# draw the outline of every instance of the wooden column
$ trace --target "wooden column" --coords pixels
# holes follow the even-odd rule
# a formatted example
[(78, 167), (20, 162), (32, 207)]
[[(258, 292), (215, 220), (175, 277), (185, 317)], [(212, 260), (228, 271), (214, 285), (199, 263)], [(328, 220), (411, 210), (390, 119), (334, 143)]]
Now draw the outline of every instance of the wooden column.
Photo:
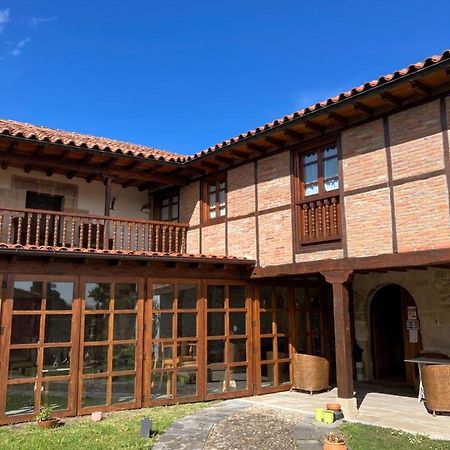
[(353, 397), (354, 393), (351, 331), (348, 287), (347, 283), (352, 271), (331, 271), (322, 273), (328, 283), (332, 284), (333, 292), (334, 323), (335, 331), (336, 374), (337, 378), (338, 398), (349, 399)]

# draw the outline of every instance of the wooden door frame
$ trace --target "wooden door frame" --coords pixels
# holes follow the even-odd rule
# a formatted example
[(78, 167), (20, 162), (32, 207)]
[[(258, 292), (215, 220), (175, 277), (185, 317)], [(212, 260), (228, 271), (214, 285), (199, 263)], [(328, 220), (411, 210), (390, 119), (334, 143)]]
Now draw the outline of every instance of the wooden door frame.
[[(148, 277), (146, 280), (146, 296), (144, 312), (144, 340), (143, 351), (144, 355), (143, 374), (142, 406), (146, 407), (166, 405), (181, 403), (197, 402), (204, 400), (201, 394), (201, 388), (204, 383), (204, 378), (203, 374), (204, 370), (202, 357), (205, 353), (202, 341), (200, 337), (202, 328), (203, 293), (201, 280), (194, 278), (170, 278)], [(175, 395), (171, 398), (151, 400), (152, 367), (153, 321), (153, 284), (170, 284), (174, 286), (174, 300), (177, 299), (178, 293), (179, 285), (197, 285), (197, 306), (195, 310), (197, 317), (196, 329), (197, 353), (197, 362), (196, 366), (192, 366), (197, 373), (197, 396), (177, 398)], [(179, 312), (194, 312), (190, 309), (181, 309), (177, 307), (170, 310), (175, 314)], [(167, 339), (175, 345), (179, 338), (173, 338), (175, 328), (172, 329), (172, 338)], [(178, 370), (175, 366), (172, 369), (172, 383), (176, 378), (176, 374)]]
[[(72, 315), (71, 328), (71, 341), (66, 343), (65, 347), (70, 348), (71, 356), (70, 360), (69, 387), (67, 402), (68, 406), (66, 410), (57, 411), (57, 415), (61, 417), (77, 415), (76, 394), (78, 388), (79, 336), (80, 329), (79, 324), (80, 314), (79, 291), (79, 277), (68, 275), (52, 275), (24, 274), (5, 274), (2, 279), (6, 281), (6, 289), (2, 289), (4, 295), (2, 308), (1, 323), (5, 330), (0, 337), (0, 359), (1, 363), (0, 376), (0, 382), (4, 388), (0, 390), (0, 424), (23, 422), (33, 420), (41, 405), (41, 399), (37, 392), (42, 392), (37, 389), (35, 395), (35, 412), (16, 416), (9, 416), (5, 415), (6, 405), (9, 365), (10, 343), (13, 313), (14, 281), (36, 281), (44, 283), (42, 295), (46, 296), (44, 287), (49, 281), (73, 283), (73, 290), (72, 311), (63, 315)], [(38, 352), (37, 374), (34, 378), (36, 383), (41, 384), (44, 377), (40, 371), (43, 358), (42, 351)], [(23, 314), (27, 315), (37, 315), (41, 316), (40, 325), (40, 334), (45, 324), (41, 317), (47, 314), (47, 310), (43, 310), (41, 305), (40, 314), (37, 309), (34, 314)], [(41, 343), (37, 342), (32, 348), (42, 349), (47, 348), (45, 342)], [(59, 377), (52, 377), (50, 381), (65, 381), (65, 375), (63, 380)], [(58, 310), (51, 310), (54, 315), (63, 314)], [(50, 345), (50, 347), (58, 348), (58, 345)], [(26, 346), (29, 344), (13, 344)]]
[[(79, 288), (80, 308), (80, 331), (78, 384), (77, 399), (77, 415), (88, 414), (95, 411), (111, 411), (140, 408), (142, 404), (143, 345), (144, 325), (143, 321), (144, 313), (145, 287), (145, 280), (143, 277), (121, 276), (110, 277), (105, 275), (93, 276), (80, 276)], [(101, 405), (82, 407), (83, 383), (83, 359), (85, 344), (84, 337), (85, 319), (85, 287), (88, 282), (106, 283), (112, 285), (125, 283), (136, 284), (138, 289), (137, 294), (137, 304), (134, 312), (136, 315), (136, 333), (135, 370), (119, 372), (115, 373), (111, 368), (112, 360), (111, 348), (115, 339), (111, 339), (113, 317), (116, 311), (110, 307), (106, 310), (92, 310), (100, 314), (104, 313), (109, 315), (108, 338), (105, 345), (108, 345), (108, 371), (103, 373), (97, 378), (107, 378), (107, 397), (112, 388), (112, 376), (125, 376), (130, 375), (132, 371), (135, 375), (135, 401), (124, 403), (112, 403), (108, 405)], [(130, 311), (129, 314), (134, 314), (129, 310), (123, 310), (123, 312)], [(117, 310), (117, 314), (121, 314), (121, 310)], [(114, 296), (113, 290), (109, 295)]]

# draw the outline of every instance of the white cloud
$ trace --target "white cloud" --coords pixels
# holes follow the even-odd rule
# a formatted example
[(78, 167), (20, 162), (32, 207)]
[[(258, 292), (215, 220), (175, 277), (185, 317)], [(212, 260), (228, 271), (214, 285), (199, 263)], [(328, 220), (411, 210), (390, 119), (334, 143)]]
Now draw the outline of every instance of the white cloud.
[(22, 49), (30, 42), (30, 38), (26, 38), (18, 42), (14, 48), (10, 52), (11, 55), (14, 56), (18, 56), (22, 53)]
[(10, 12), (9, 8), (4, 10), (0, 10), (0, 32), (2, 31), (5, 24), (9, 22)]
[(32, 17), (28, 20), (28, 24), (32, 27), (34, 28), (38, 28), (40, 24), (52, 22), (56, 21), (58, 17), (57, 16), (53, 16), (51, 17)]

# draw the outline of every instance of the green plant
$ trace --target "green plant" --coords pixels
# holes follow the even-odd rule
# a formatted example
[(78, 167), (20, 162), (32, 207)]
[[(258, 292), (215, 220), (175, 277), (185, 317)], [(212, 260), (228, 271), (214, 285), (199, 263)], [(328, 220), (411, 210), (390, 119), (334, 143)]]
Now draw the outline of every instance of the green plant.
[(41, 408), (39, 413), (36, 416), (36, 421), (41, 422), (41, 421), (45, 421), (53, 419), (53, 412), (54, 408), (51, 406), (46, 406)]
[(334, 444), (345, 444), (346, 441), (344, 436), (342, 433), (338, 432), (328, 432), (324, 437), (325, 442), (331, 443)]

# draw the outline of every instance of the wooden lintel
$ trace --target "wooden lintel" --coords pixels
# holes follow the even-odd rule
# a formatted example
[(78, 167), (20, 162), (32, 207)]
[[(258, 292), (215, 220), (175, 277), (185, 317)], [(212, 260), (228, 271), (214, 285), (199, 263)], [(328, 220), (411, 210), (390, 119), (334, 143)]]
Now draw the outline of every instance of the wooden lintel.
[(308, 121), (304, 123), (305, 127), (309, 129), (321, 133), (319, 134), (324, 134), (325, 130), (325, 128), (313, 122), (309, 121)]
[(353, 105), (354, 109), (355, 109), (364, 113), (371, 117), (375, 114), (374, 113), (373, 109), (364, 104), (360, 102), (355, 102)]
[(280, 147), (284, 145), (285, 143), (285, 141), (275, 138), (271, 136), (269, 136), (265, 138), (265, 141), (269, 143)]
[(341, 124), (341, 125), (346, 126), (348, 125), (348, 119), (339, 114), (338, 114), (334, 112), (329, 112), (328, 115), (329, 119), (330, 119)]
[(304, 138), (303, 134), (291, 129), (287, 129), (282, 132), (289, 138), (294, 138), (301, 141), (301, 140), (305, 139)]
[(388, 92), (384, 92), (381, 94), (381, 98), (384, 100), (386, 100), (395, 106), (401, 106), (402, 104), (402, 100), (397, 97), (393, 95)]
[(421, 81), (417, 80), (413, 80), (412, 82), (411, 80), (411, 86), (415, 89), (419, 91), (424, 94), (424, 95), (429, 96), (432, 94), (432, 91), (430, 87), (429, 87)]

